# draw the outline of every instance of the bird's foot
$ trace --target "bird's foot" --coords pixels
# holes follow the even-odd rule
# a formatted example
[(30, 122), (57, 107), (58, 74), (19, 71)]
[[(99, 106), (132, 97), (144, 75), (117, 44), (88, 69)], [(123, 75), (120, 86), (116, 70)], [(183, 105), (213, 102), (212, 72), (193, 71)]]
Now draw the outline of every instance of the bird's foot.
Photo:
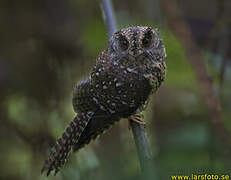
[(129, 123), (129, 130), (131, 126), (131, 121), (138, 123), (139, 125), (143, 125), (145, 128), (146, 124), (144, 120), (144, 115), (139, 113), (138, 114), (134, 114), (128, 117)]

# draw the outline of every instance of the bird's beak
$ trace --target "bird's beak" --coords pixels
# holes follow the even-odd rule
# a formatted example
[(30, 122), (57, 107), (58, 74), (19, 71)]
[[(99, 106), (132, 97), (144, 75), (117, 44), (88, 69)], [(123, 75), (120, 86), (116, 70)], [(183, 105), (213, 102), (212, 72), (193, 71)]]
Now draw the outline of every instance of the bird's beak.
[(129, 54), (134, 57), (138, 57), (141, 53), (142, 55), (142, 50), (140, 49), (136, 50), (133, 49), (129, 50)]

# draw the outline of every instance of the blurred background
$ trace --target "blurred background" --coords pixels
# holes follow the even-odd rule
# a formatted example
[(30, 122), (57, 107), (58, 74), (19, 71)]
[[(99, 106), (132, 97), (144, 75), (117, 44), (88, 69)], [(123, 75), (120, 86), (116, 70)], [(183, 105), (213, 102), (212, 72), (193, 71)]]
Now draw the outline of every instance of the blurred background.
[[(99, 1), (81, 0), (42, 0), (38, 1), (26, 0), (0, 0), (0, 7), (0, 150), (0, 180), (7, 180), (40, 180), (47, 179), (45, 175), (40, 175), (41, 168), (50, 148), (61, 134), (69, 122), (75, 116), (71, 101), (73, 88), (76, 83), (88, 75), (97, 57), (107, 44), (108, 39), (107, 30), (104, 24)], [(164, 84), (152, 99), (145, 114), (147, 125), (146, 129), (150, 147), (152, 152), (156, 175), (160, 180), (170, 179), (168, 175), (183, 174), (193, 171), (198, 173), (207, 169), (224, 170), (231, 170), (230, 138), (231, 130), (231, 34), (231, 0), (142, 0), (113, 1), (118, 28), (136, 25), (146, 25), (158, 28), (166, 46), (168, 71), (166, 80)], [(98, 139), (77, 153), (72, 155), (62, 171), (55, 176), (51, 175), (49, 179), (115, 180), (120, 179), (132, 180), (141, 179), (138, 159), (132, 134), (128, 129), (127, 121), (123, 120)]]

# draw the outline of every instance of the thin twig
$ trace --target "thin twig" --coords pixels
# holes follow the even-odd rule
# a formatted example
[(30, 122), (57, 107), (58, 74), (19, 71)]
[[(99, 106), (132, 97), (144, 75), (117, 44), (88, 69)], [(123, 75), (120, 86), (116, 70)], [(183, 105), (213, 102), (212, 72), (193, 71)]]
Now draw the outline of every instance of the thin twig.
[[(136, 145), (137, 153), (138, 155), (141, 168), (142, 171), (145, 177), (148, 179), (152, 178), (153, 180), (154, 175), (153, 171), (151, 158), (151, 154), (149, 150), (148, 145), (146, 134), (144, 128), (144, 126), (139, 124), (132, 121), (130, 121), (130, 124), (132, 129), (134, 140)], [(110, 37), (116, 30), (116, 25), (114, 16), (110, 0), (102, 0), (102, 7), (104, 18), (105, 21), (108, 28), (109, 33)]]

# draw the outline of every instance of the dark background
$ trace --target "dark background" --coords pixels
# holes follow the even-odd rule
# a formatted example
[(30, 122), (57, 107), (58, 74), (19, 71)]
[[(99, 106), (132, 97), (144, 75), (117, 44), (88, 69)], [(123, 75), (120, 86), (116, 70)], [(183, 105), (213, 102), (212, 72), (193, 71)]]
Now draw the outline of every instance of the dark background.
[[(0, 179), (5, 180), (21, 179), (26, 180), (48, 179), (44, 175), (40, 175), (41, 168), (50, 148), (61, 134), (74, 115), (71, 102), (73, 86), (80, 80), (87, 76), (98, 55), (108, 43), (107, 29), (104, 24), (99, 1), (83, 0), (42, 0), (38, 1), (26, 0), (0, 0), (0, 7), (0, 171)], [(231, 34), (231, 0), (149, 0), (143, 1), (133, 0), (121, 1), (113, 1), (118, 27), (119, 28), (135, 25), (146, 25), (158, 28), (166, 46), (168, 71), (166, 80), (164, 84), (152, 99), (145, 114), (147, 125), (147, 133), (155, 167), (156, 176), (160, 179), (169, 179), (170, 174), (186, 174), (191, 171), (199, 173), (207, 169), (214, 169), (220, 172), (231, 168), (230, 138), (231, 130)], [(128, 122), (124, 119), (96, 141), (87, 146), (76, 154), (72, 154), (70, 159), (61, 172), (56, 177), (50, 176), (49, 179), (81, 179), (112, 180), (120, 179), (133, 180), (140, 179), (139, 165), (132, 134), (128, 129)]]

